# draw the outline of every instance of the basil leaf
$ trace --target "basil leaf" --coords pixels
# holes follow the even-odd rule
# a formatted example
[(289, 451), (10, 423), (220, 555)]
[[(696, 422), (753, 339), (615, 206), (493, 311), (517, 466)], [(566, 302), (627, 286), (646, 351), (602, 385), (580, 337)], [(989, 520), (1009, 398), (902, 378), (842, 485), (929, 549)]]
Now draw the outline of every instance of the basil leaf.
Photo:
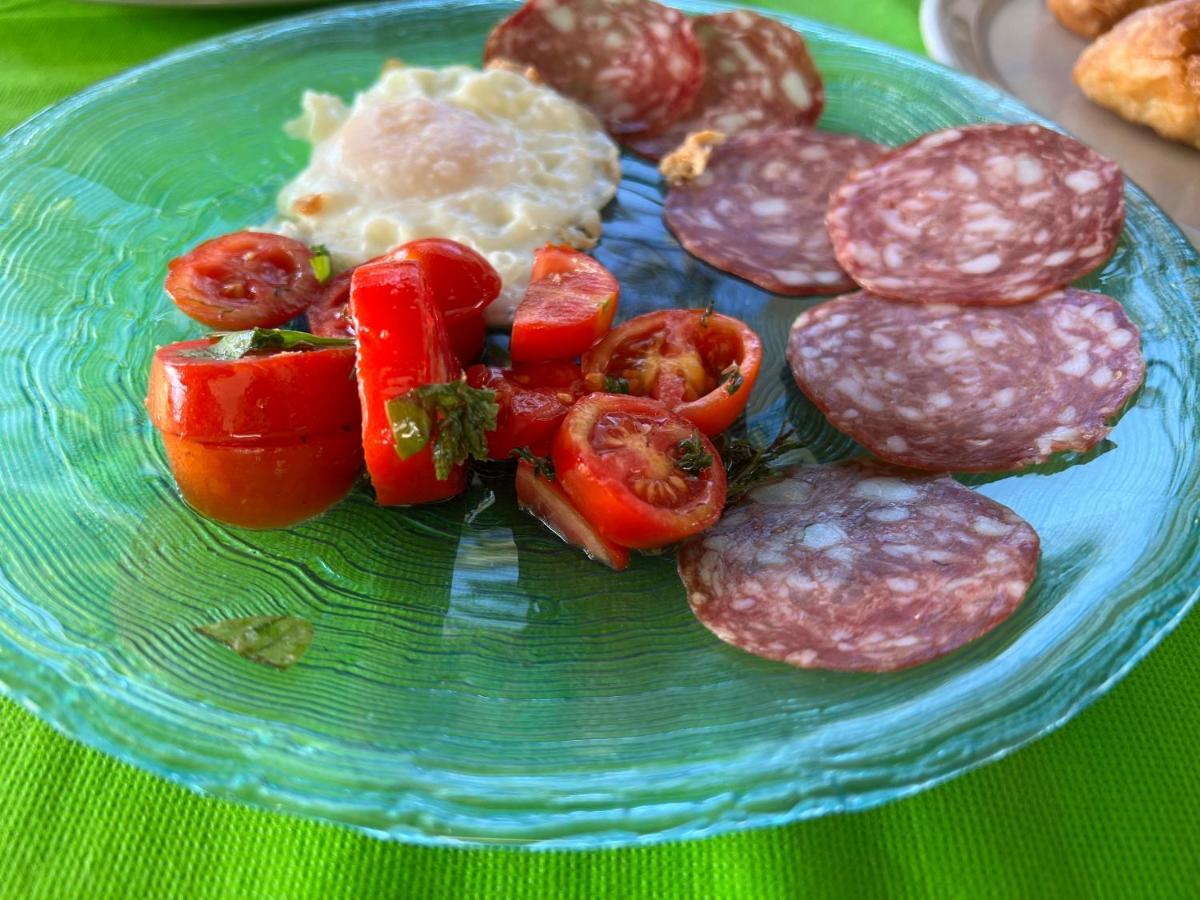
[(249, 330), (233, 332), (211, 332), (209, 337), (220, 338), (215, 343), (195, 354), (223, 360), (241, 359), (253, 351), (264, 350), (295, 351), (308, 351), (328, 347), (353, 346), (353, 339), (321, 337), (304, 332), (281, 329), (254, 328)]
[(313, 626), (305, 619), (288, 616), (252, 616), (230, 619), (197, 627), (197, 632), (227, 646), (245, 660), (285, 670), (298, 661), (308, 649), (313, 639)]

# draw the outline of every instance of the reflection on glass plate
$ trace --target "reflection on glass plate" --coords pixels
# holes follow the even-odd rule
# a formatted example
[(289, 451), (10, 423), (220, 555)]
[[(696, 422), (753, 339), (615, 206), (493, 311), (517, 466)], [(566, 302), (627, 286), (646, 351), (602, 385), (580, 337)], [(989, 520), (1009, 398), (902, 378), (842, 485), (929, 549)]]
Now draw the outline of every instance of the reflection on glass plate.
[[(1043, 571), (1027, 604), (994, 634), (936, 663), (887, 677), (800, 671), (751, 657), (720, 643), (691, 617), (670, 558), (640, 557), (620, 576), (589, 564), (518, 511), (507, 488), (470, 523), (486, 484), (453, 503), (407, 511), (377, 508), (360, 492), (319, 520), (285, 532), (247, 533), (200, 520), (178, 500), (141, 402), (153, 346), (200, 333), (160, 293), (164, 262), (183, 246), (267, 216), (276, 190), (302, 162), (302, 147), (280, 132), (306, 86), (348, 94), (372, 80), (386, 56), (428, 65), (477, 60), (486, 32), (511, 4), (422, 2), (330, 10), (198, 45), (103, 84), (29, 121), (0, 144), (0, 296), (7, 326), (0, 334), (0, 422), (6, 449), (0, 460), (0, 679), (6, 692), (69, 735), (192, 788), (421, 843), (496, 842), (595, 847), (695, 836), (879, 804), (999, 756), (1060, 723), (1108, 687), (1170, 628), (1193, 602), (1200, 565), (1196, 343), (1200, 265), (1180, 234), (1137, 188), (1130, 188), (1128, 228), (1114, 259), (1084, 283), (1122, 299), (1144, 332), (1149, 382), (1104, 453), (1023, 475), (979, 480), (980, 489), (1031, 521), (1043, 536)], [(630, 158), (597, 255), (621, 277), (625, 317), (664, 304), (700, 306), (712, 295), (722, 311), (748, 319), (763, 336), (767, 355), (750, 422), (762, 434), (788, 416), (822, 460), (854, 452), (793, 388), (782, 359), (788, 324), (810, 301), (776, 298), (687, 257), (660, 224), (661, 191), (653, 168)], [(951, 122), (1030, 119), (1030, 112), (992, 89), (927, 61), (799, 19), (828, 82), (827, 127), (894, 144)], [(286, 673), (255, 667), (191, 629), (225, 617), (274, 613), (307, 617), (317, 632), (305, 659)]]

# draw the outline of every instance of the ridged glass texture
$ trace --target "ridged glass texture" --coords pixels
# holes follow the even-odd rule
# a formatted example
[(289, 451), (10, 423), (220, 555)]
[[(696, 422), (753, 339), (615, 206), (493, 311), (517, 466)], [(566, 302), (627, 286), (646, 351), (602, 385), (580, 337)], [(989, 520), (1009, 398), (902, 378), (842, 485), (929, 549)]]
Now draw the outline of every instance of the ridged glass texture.
[[(477, 61), (486, 32), (511, 4), (418, 2), (323, 11), (191, 47), (97, 86), (27, 122), (0, 142), (0, 423), (0, 678), (7, 693), (70, 736), (199, 791), (339, 822), (397, 839), (436, 844), (484, 842), (591, 848), (690, 837), (870, 806), (912, 792), (1003, 754), (1058, 725), (1104, 691), (1176, 623), (1195, 599), (1200, 565), (1197, 369), (1199, 262), (1176, 228), (1131, 184), (1127, 230), (1111, 263), (1082, 284), (1120, 297), (1144, 332), (1149, 382), (1101, 454), (973, 484), (1033, 522), (1043, 538), (1042, 572), (1028, 601), (996, 632), (939, 662), (885, 677), (803, 671), (753, 658), (721, 643), (691, 617), (670, 558), (640, 557), (620, 576), (587, 562), (517, 510), (508, 487), (471, 525), (463, 520), (484, 494), (479, 484), (458, 502), (407, 511), (376, 508), (362, 491), (319, 520), (288, 531), (252, 534), (204, 521), (180, 502), (141, 402), (153, 347), (200, 333), (161, 293), (164, 261), (199, 239), (264, 219), (282, 182), (304, 162), (304, 148), (280, 132), (306, 86), (348, 94), (372, 81), (386, 56), (420, 66)], [(789, 323), (808, 301), (773, 297), (687, 257), (660, 224), (661, 189), (651, 167), (630, 158), (597, 255), (621, 277), (624, 316), (663, 306), (716, 306), (751, 322), (765, 338), (766, 362), (752, 405), (752, 428), (765, 435), (786, 415), (823, 460), (855, 452), (795, 390), (782, 357)], [(1011, 98), (930, 62), (813, 22), (799, 21), (828, 83), (826, 127), (893, 144), (950, 123), (1034, 118)], [(215, 618), (282, 612), (312, 619), (317, 637), (303, 662), (285, 673), (252, 666), (191, 629)]]

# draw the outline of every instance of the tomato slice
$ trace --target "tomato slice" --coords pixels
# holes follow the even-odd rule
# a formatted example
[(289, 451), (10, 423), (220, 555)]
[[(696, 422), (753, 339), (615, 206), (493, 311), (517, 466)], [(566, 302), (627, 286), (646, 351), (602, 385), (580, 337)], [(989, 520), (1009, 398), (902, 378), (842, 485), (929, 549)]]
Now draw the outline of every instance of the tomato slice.
[(499, 407), (496, 429), (487, 433), (489, 458), (499, 460), (510, 459), (513, 451), (525, 446), (538, 456), (549, 453), (550, 442), (573, 402), (588, 392), (579, 367), (571, 362), (545, 362), (541, 363), (515, 363), (511, 369), (474, 365), (466, 373), (468, 383), (473, 387), (493, 390)]
[(629, 561), (629, 550), (607, 540), (587, 521), (562, 490), (553, 482), (538, 474), (530, 462), (523, 460), (518, 465), (515, 485), (519, 506), (530, 512), (555, 534), (566, 542), (581, 549), (589, 558), (602, 563), (617, 571), (625, 570)]
[(566, 246), (548, 245), (536, 251), (529, 287), (515, 313), (510, 346), (513, 361), (531, 362), (577, 358), (610, 328), (618, 304), (619, 286), (615, 278), (594, 258)]
[(726, 476), (716, 449), (693, 423), (672, 413), (652, 399), (596, 392), (578, 401), (568, 413), (552, 444), (552, 457), (559, 485), (586, 519), (608, 540), (625, 547), (652, 548), (667, 545), (699, 532), (717, 522), (726, 498)]
[(146, 404), (152, 421), (160, 431), (199, 440), (221, 442), (278, 440), (350, 428), (357, 431), (360, 420), (360, 409), (353, 376), (355, 361), (354, 347), (339, 347), (299, 352), (258, 352), (236, 360), (218, 359), (199, 353), (215, 342), (210, 338), (172, 344), (159, 348), (153, 357)]
[(420, 266), (429, 289), (444, 313), (472, 311), (480, 313), (498, 297), (502, 287), (501, 278), (486, 258), (466, 245), (444, 238), (425, 238), (406, 243), (389, 252), (384, 258), (393, 261), (414, 261)]
[(441, 311), (428, 292), (419, 265), (410, 261), (383, 261), (359, 266), (352, 275), (350, 306), (351, 318), (357, 338), (357, 380), (362, 413), (362, 439), (367, 468), (380, 505), (418, 504), (447, 499), (462, 491), (466, 483), (465, 468), (459, 464), (444, 481), (436, 477), (431, 445), (404, 460), (399, 456), (386, 408), (386, 402), (418, 386), (446, 383), (460, 376), (460, 368), (450, 348)]
[(582, 369), (592, 388), (599, 390), (617, 381), (633, 396), (649, 396), (690, 421), (711, 437), (727, 429), (744, 409), (762, 366), (762, 344), (757, 334), (744, 323), (731, 317), (697, 310), (664, 310), (642, 315), (621, 324), (583, 356)]
[[(444, 313), (443, 318), (453, 353), (464, 366), (479, 358), (487, 332), (483, 313), (501, 291), (501, 279), (486, 258), (462, 244), (447, 239), (430, 238), (411, 242), (362, 265), (367, 265), (381, 261), (411, 261), (420, 266), (427, 288)], [(329, 281), (307, 312), (310, 328), (314, 334), (331, 337), (352, 337), (355, 331), (347, 309), (354, 268), (340, 273)]]
[(363, 466), (359, 404), (352, 375), (356, 359), (352, 346), (297, 352), (256, 352), (239, 359), (218, 359), (202, 354), (214, 341), (205, 338), (161, 347), (153, 358), (146, 404), (152, 422), (159, 429), (175, 479), (185, 500), (202, 514), (223, 522), (249, 528), (275, 528), (290, 525), (318, 514), (349, 492)]
[(278, 235), (251, 231), (239, 231), (207, 241), (169, 263), (165, 287), (174, 302), (188, 316), (214, 329), (234, 330), (281, 325), (302, 312), (322, 291), (311, 264), (312, 252), (297, 240)]
[(316, 516), (346, 495), (362, 471), (363, 459), (360, 433), (357, 427), (301, 437), (292, 441), (212, 443), (167, 433), (161, 435), (174, 477), (186, 502), (204, 516), (232, 525), (253, 529), (283, 528)]

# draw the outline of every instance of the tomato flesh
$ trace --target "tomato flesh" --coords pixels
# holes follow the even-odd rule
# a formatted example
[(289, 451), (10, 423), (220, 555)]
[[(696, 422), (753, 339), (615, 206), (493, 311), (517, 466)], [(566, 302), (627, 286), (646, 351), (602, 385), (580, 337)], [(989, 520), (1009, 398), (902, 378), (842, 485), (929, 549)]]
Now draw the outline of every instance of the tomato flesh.
[(591, 386), (600, 390), (610, 379), (619, 379), (633, 396), (649, 396), (697, 425), (706, 435), (716, 435), (728, 428), (746, 406), (762, 365), (762, 344), (756, 333), (738, 319), (698, 310), (664, 310), (639, 316), (621, 324), (583, 356), (582, 369)]
[(516, 363), (509, 369), (476, 365), (467, 370), (467, 379), (470, 386), (492, 390), (495, 394), (499, 409), (496, 429), (487, 433), (489, 458), (497, 460), (509, 459), (515, 449), (528, 448), (537, 455), (545, 455), (549, 452), (550, 442), (573, 403), (588, 391), (578, 365), (570, 362), (547, 362), (543, 363)]
[(249, 231), (242, 231), (221, 236), (205, 242), (169, 263), (165, 287), (174, 302), (188, 316), (214, 329), (239, 330), (255, 327), (276, 327), (296, 316), (320, 295), (321, 287), (311, 266), (312, 253), (306, 246), (295, 240), (280, 235)]
[(289, 526), (319, 513), (349, 492), (362, 468), (359, 404), (352, 377), (355, 361), (353, 347), (307, 351), (254, 353), (237, 360), (220, 360), (201, 353), (214, 342), (204, 338), (159, 348), (153, 359), (146, 403), (151, 420), (160, 432), (175, 479), (185, 500), (202, 514), (226, 523), (249, 528), (275, 528)]
[(562, 540), (581, 549), (589, 558), (602, 563), (617, 571), (625, 570), (629, 561), (629, 550), (607, 540), (587, 521), (562, 490), (553, 482), (538, 474), (530, 462), (523, 460), (518, 465), (515, 485), (519, 505), (537, 518)]
[(386, 409), (387, 401), (421, 385), (445, 383), (459, 377), (461, 371), (450, 347), (440, 308), (429, 294), (417, 263), (409, 261), (381, 261), (357, 267), (351, 279), (350, 313), (357, 339), (357, 381), (362, 414), (362, 441), (367, 469), (380, 505), (403, 505), (433, 502), (451, 497), (463, 491), (466, 481), (465, 466), (456, 466), (444, 481), (436, 477), (431, 445), (404, 460), (399, 457)]
[[(725, 504), (726, 480), (720, 458), (710, 441), (693, 423), (674, 414), (652, 399), (596, 392), (578, 401), (567, 415), (552, 444), (552, 457), (559, 485), (587, 520), (607, 539), (621, 546), (646, 549), (667, 545), (703, 530), (717, 521)], [(685, 471), (680, 465), (684, 441), (693, 444), (712, 457), (708, 465), (698, 471)]]
[(579, 356), (610, 328), (618, 305), (619, 287), (615, 278), (594, 258), (566, 246), (548, 245), (536, 251), (530, 284), (515, 313), (510, 346), (511, 359), (521, 362), (573, 359)]

